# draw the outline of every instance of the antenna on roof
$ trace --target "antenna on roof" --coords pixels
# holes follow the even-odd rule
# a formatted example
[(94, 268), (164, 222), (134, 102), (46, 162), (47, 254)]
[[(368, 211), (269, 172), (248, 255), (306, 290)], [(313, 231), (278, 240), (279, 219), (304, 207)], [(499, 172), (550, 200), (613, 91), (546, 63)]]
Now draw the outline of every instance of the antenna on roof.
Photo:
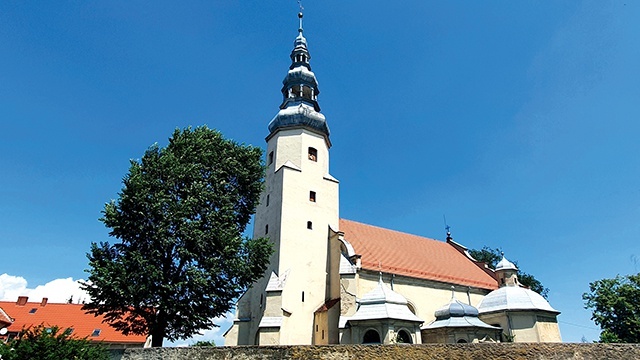
[(451, 227), (447, 224), (446, 217), (443, 213), (443, 217), (446, 233), (447, 237), (446, 238), (447, 241), (453, 240), (452, 236), (451, 238), (451, 233), (450, 231)]

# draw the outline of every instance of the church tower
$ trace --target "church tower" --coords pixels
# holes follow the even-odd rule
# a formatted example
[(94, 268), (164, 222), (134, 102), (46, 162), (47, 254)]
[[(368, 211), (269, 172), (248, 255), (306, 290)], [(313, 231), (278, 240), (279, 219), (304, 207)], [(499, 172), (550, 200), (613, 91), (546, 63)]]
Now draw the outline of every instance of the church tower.
[(278, 112), (268, 125), (265, 188), (254, 220), (254, 237), (269, 237), (275, 249), (265, 276), (239, 299), (233, 327), (225, 335), (225, 345), (256, 345), (337, 343), (337, 313), (329, 316), (339, 299), (337, 260), (339, 252), (336, 239), (339, 222), (338, 205), (338, 181), (329, 174), (329, 149), (331, 145), (328, 125), (318, 103), (319, 88), (315, 75), (311, 70), (309, 53), (302, 25), (303, 13), (298, 13), (300, 27), (290, 57), (292, 62), (283, 81), (283, 101)]

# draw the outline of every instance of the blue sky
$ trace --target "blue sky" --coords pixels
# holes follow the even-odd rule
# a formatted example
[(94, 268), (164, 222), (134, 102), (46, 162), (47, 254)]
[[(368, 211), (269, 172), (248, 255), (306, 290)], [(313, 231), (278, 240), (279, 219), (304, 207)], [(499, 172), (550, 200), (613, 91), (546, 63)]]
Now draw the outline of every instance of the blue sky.
[[(639, 2), (591, 1), (490, 1), (329, 1), (305, 2), (305, 32), (321, 91), (319, 101), (332, 132), (331, 173), (341, 181), (341, 217), (443, 240), (443, 213), (457, 241), (471, 248), (499, 247), (524, 270), (537, 276), (550, 289), (549, 302), (563, 313), (559, 318), (564, 341), (595, 340), (599, 333), (580, 297), (592, 280), (637, 272), (640, 253), (640, 24)], [(280, 86), (290, 62), (288, 57), (297, 28), (296, 1), (97, 2), (0, 2), (0, 175), (0, 242), (3, 254), (0, 296), (9, 297), (21, 292), (34, 296), (47, 292), (69, 293), (59, 279), (85, 279), (89, 243), (108, 240), (108, 230), (97, 220), (104, 203), (117, 196), (130, 159), (139, 158), (152, 143), (165, 144), (173, 129), (205, 124), (240, 142), (263, 146), (268, 124), (281, 102)]]

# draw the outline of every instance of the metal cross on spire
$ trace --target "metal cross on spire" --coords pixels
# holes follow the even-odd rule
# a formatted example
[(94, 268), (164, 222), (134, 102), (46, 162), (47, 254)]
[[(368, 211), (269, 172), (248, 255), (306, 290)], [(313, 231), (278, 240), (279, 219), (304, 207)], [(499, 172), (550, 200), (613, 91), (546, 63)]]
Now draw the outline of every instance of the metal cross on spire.
[(451, 227), (447, 224), (446, 217), (443, 213), (443, 219), (444, 221), (447, 238), (445, 239), (448, 241), (454, 239), (451, 237), (451, 233), (450, 231)]

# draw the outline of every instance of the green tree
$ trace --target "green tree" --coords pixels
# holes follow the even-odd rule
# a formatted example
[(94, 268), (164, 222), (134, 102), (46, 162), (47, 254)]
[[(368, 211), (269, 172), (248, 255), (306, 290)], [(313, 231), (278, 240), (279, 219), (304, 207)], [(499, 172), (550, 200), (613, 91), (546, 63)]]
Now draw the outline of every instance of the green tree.
[(201, 340), (195, 342), (188, 346), (193, 346), (200, 347), (204, 346), (205, 347), (215, 347), (216, 345), (214, 340), (204, 341), (206, 340)]
[(600, 342), (640, 343), (640, 274), (635, 275), (617, 276), (612, 279), (601, 279), (589, 284), (590, 292), (582, 294), (586, 309), (592, 309), (592, 320), (601, 327)]
[(63, 330), (57, 327), (47, 327), (40, 325), (22, 330), (18, 337), (10, 340), (6, 343), (0, 342), (0, 358), (3, 360), (19, 360), (28, 359), (51, 360), (64, 360), (68, 359), (83, 360), (109, 360), (109, 352), (99, 343), (90, 341), (85, 338), (74, 338), (71, 329)]
[(121, 241), (112, 245), (107, 242), (93, 243), (89, 254), (89, 277), (84, 286), (92, 301), (83, 307), (90, 313), (104, 315), (107, 323), (126, 334), (152, 334), (152, 347), (162, 346), (164, 338), (171, 340), (185, 339), (204, 329), (214, 327), (213, 318), (225, 314), (239, 295), (265, 271), (272, 248), (267, 238), (252, 239), (244, 238), (243, 233), (257, 205), (263, 186), (264, 165), (261, 160), (262, 150), (256, 147), (243, 145), (224, 139), (220, 133), (205, 127), (176, 129), (165, 148), (151, 146), (139, 161), (132, 160), (117, 201), (113, 200), (105, 205), (101, 220), (110, 230), (110, 235)]
[[(470, 249), (469, 252), (472, 257), (478, 261), (486, 263), (490, 268), (495, 269), (496, 265), (502, 258), (502, 253), (500, 249), (492, 249), (487, 246), (483, 246), (481, 250)], [(548, 296), (549, 289), (545, 287), (541, 282), (532, 275), (522, 271), (519, 267), (517, 261), (512, 262), (519, 268), (518, 275), (518, 279), (521, 284), (528, 287), (533, 291), (537, 292), (546, 299)]]

